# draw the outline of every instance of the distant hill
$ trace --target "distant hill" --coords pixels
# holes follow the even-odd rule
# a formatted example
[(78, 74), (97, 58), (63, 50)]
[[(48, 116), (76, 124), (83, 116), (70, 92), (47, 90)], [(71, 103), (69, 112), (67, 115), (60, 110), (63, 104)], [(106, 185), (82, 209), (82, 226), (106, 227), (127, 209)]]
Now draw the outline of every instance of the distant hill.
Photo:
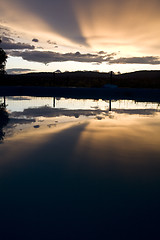
[(120, 87), (144, 88), (160, 88), (160, 71), (140, 71), (122, 74), (117, 75), (113, 74), (112, 79), (110, 73), (103, 73), (86, 71), (82, 72), (83, 71), (76, 71), (78, 72), (52, 73), (43, 72), (37, 73), (32, 73), (16, 75), (0, 75), (0, 85), (13, 86), (45, 86), (68, 87), (102, 87), (107, 84), (110, 83), (114, 84)]
[(122, 87), (130, 87), (147, 88), (160, 88), (160, 71), (158, 70), (156, 71), (139, 71), (128, 73), (123, 74), (116, 76), (115, 80), (116, 78), (117, 85), (119, 85)]

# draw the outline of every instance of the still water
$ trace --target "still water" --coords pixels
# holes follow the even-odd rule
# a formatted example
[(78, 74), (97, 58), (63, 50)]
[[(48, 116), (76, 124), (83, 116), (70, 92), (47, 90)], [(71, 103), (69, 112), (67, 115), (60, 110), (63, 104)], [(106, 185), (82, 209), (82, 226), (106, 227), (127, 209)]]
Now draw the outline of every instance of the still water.
[(0, 118), (0, 233), (3, 239), (135, 239), (158, 239), (160, 215), (160, 103), (138, 102), (130, 100), (117, 100), (119, 101), (57, 98), (46, 98), (23, 96), (1, 98)]

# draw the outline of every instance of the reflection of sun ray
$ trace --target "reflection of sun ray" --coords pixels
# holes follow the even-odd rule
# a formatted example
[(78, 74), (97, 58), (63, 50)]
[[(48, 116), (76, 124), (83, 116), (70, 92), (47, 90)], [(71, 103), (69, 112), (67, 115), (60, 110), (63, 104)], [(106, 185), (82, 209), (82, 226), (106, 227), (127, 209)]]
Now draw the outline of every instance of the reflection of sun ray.
[(75, 148), (75, 157), (78, 153), (78, 155), (83, 156), (83, 155), (88, 156), (90, 155), (90, 150), (92, 143), (91, 145), (92, 133), (88, 134), (88, 127), (90, 124), (89, 122), (88, 124), (85, 128), (84, 131), (82, 131), (79, 137), (79, 141), (78, 139), (77, 144)]
[[(137, 117), (132, 119), (120, 122), (116, 120), (112, 119), (113, 120), (107, 119), (99, 121), (92, 120), (81, 133), (78, 143), (75, 150), (75, 156), (80, 156), (74, 159), (84, 160), (94, 165), (108, 164), (107, 162), (116, 158), (117, 164), (121, 164), (128, 160), (132, 162), (127, 162), (127, 164), (142, 164), (142, 162), (138, 162), (141, 155), (143, 160), (143, 161), (147, 160), (142, 157), (148, 151), (148, 156), (153, 152), (159, 155), (159, 137), (156, 132), (153, 134), (153, 128), (157, 128), (157, 132), (159, 127), (157, 124), (158, 117), (153, 124), (152, 119), (141, 119), (141, 121), (137, 121)], [(151, 128), (150, 123), (152, 126)]]

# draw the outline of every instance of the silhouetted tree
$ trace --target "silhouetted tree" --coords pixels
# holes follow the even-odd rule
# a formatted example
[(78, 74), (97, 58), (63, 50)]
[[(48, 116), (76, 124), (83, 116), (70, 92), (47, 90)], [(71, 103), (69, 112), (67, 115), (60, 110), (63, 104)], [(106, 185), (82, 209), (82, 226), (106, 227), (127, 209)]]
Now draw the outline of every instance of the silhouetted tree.
[(8, 112), (7, 113), (5, 106), (4, 108), (4, 104), (0, 104), (0, 143), (2, 143), (4, 139), (5, 133), (3, 130), (3, 128), (7, 125), (9, 121), (9, 117)]
[[(5, 52), (1, 47), (0, 50), (0, 74), (4, 74), (5, 72), (5, 67), (7, 59), (7, 56)], [(0, 38), (0, 45), (2, 41), (1, 40)]]

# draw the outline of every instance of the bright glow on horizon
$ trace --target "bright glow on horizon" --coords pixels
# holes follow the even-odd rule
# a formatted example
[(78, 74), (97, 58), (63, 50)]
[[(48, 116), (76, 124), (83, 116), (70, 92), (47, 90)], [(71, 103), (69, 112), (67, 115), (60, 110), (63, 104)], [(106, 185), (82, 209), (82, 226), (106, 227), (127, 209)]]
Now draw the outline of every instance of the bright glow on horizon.
[[(37, 63), (33, 62), (33, 63), (20, 59), (22, 58), (14, 57), (10, 57), (8, 60), (7, 65), (7, 69), (22, 69), (29, 69), (29, 70), (24, 72), (35, 72), (33, 71), (42, 72), (53, 72), (57, 70), (60, 70), (61, 72), (70, 71), (80, 71), (78, 70), (85, 71), (91, 71), (108, 72), (113, 71), (117, 73), (119, 72), (121, 73), (138, 71), (143, 69), (144, 70), (159, 70), (159, 65), (155, 65), (135, 64), (120, 64), (108, 65), (105, 63), (98, 65), (90, 63), (70, 62), (61, 62), (51, 63), (46, 65), (41, 63)], [(17, 74), (19, 73), (23, 73), (23, 71), (21, 72), (16, 72)]]

